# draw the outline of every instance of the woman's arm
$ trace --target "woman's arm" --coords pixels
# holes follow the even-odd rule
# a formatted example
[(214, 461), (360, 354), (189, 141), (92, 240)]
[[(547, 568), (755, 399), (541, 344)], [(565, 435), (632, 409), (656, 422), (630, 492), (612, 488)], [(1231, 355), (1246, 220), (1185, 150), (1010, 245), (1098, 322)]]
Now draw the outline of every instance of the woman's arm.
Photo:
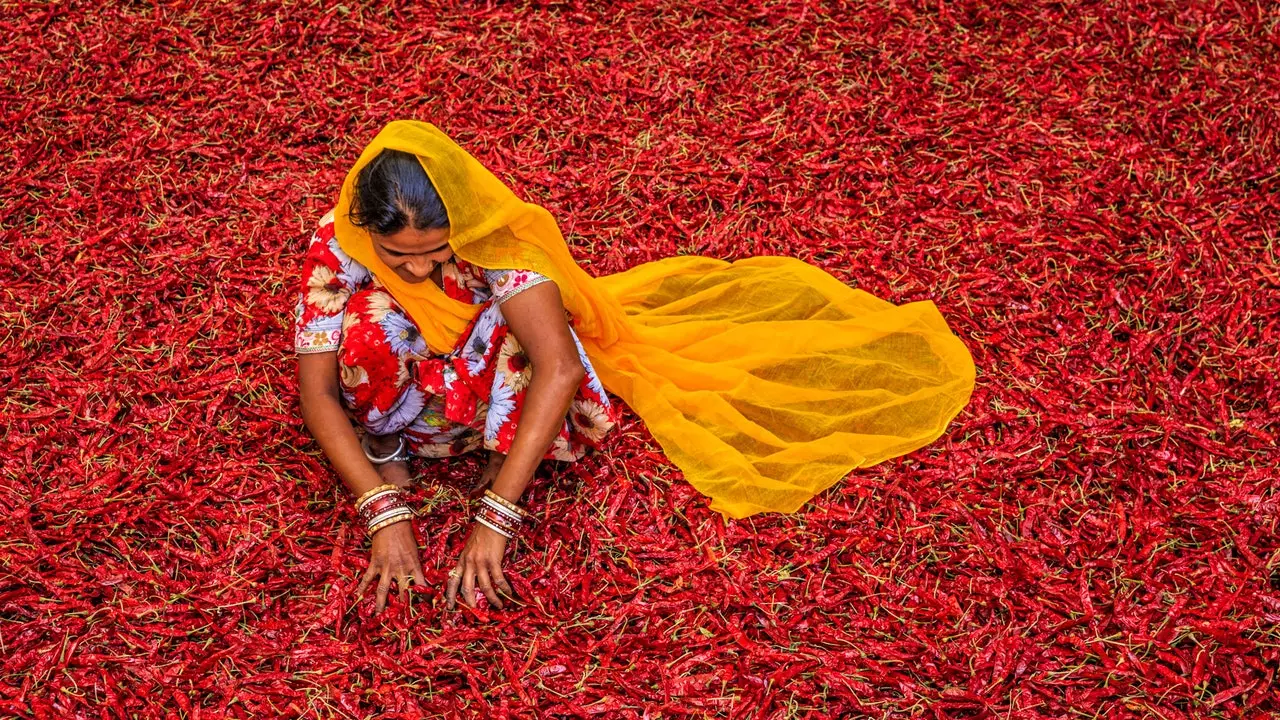
[[(511, 447), (491, 488), (494, 493), (513, 502), (518, 502), (543, 457), (562, 427), (568, 410), (585, 373), (570, 331), (559, 289), (553, 282), (541, 282), (503, 301), (501, 308), (509, 329), (528, 357), (533, 373)], [(513, 596), (512, 589), (500, 567), (507, 540), (504, 536), (482, 524), (475, 523), (459, 560), (456, 575), (451, 575), (445, 590), (447, 607), (454, 609), (459, 589), (465, 604), (474, 608), (475, 589), (480, 589), (492, 605), (499, 609), (504, 607), (497, 591)]]
[(357, 436), (339, 398), (337, 351), (299, 354), (299, 387), (304, 423), (333, 465), (346, 486), (356, 498), (382, 483), (380, 475), (364, 454)]
[(566, 415), (585, 373), (565, 315), (565, 310), (558, 288), (554, 282), (542, 282), (520, 292), (503, 303), (501, 309), (510, 331), (525, 351), (532, 369), (532, 376), (514, 438), (507, 457), (492, 486), (493, 492), (513, 502), (518, 502), (543, 457), (563, 426)]
[[(355, 498), (385, 482), (379, 472), (365, 456), (357, 436), (341, 404), (339, 395), (337, 351), (299, 354), (299, 388), (304, 422)], [(393, 523), (373, 534), (370, 564), (355, 593), (358, 599), (374, 579), (378, 579), (375, 607), (379, 613), (384, 609), (392, 581), (396, 581), (398, 589), (407, 588), (409, 581), (425, 586), (425, 577), (420, 562), (417, 540), (410, 521)]]

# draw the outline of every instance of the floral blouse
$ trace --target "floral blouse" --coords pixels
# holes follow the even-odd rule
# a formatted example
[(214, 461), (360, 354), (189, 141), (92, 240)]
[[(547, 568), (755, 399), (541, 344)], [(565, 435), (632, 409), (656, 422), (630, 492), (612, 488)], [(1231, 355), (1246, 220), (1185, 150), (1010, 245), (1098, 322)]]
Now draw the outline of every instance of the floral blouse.
[[(447, 355), (431, 355), (412, 320), (367, 269), (344, 253), (336, 242), (332, 218), (327, 215), (309, 243), (296, 310), (295, 347), (298, 353), (338, 352), (341, 395), (354, 418), (376, 434), (402, 433), (414, 455), (443, 458), (482, 448), (506, 454), (514, 441), (531, 375), (528, 357), (508, 329), (499, 304), (548, 278), (527, 270), (484, 270), (454, 257), (441, 265), (444, 292), (454, 299), (478, 305), (477, 313), (459, 337), (458, 345)], [(590, 448), (596, 448), (617, 422), (617, 413), (572, 326), (569, 330), (586, 371), (564, 421), (544, 458), (565, 461), (580, 459)]]
[[(359, 290), (379, 283), (369, 270), (346, 254), (337, 244), (332, 217), (328, 214), (311, 238), (304, 260), (303, 275), (305, 282), (295, 310), (294, 346), (297, 353), (331, 352), (339, 349), (345, 312), (350, 297)], [(479, 304), (492, 298), (499, 304), (531, 287), (548, 280), (545, 276), (523, 270), (485, 270), (454, 256), (441, 265), (443, 289), (451, 298), (468, 303)]]

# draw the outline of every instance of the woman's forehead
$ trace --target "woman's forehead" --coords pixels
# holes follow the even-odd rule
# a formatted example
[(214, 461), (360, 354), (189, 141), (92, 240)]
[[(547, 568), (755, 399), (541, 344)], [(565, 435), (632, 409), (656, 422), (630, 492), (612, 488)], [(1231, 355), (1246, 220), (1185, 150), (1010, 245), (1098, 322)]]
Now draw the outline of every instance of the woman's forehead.
[(440, 228), (423, 230), (415, 229), (410, 226), (388, 235), (372, 234), (374, 241), (380, 245), (383, 249), (402, 254), (415, 254), (439, 251), (448, 245), (449, 228)]

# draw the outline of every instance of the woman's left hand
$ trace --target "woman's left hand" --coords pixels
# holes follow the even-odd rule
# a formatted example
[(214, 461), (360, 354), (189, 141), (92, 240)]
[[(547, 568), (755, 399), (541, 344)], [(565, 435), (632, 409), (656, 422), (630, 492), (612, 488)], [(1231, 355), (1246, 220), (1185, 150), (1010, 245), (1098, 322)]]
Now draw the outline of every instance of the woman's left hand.
[(500, 610), (504, 608), (499, 592), (510, 598), (514, 598), (513, 590), (501, 571), (501, 564), (508, 539), (483, 524), (475, 522), (455, 569), (455, 574), (449, 578), (446, 588), (446, 599), (448, 610), (456, 609), (456, 599), (460, 588), (463, 603), (474, 609), (476, 605), (475, 594), (476, 587), (481, 590), (491, 606)]

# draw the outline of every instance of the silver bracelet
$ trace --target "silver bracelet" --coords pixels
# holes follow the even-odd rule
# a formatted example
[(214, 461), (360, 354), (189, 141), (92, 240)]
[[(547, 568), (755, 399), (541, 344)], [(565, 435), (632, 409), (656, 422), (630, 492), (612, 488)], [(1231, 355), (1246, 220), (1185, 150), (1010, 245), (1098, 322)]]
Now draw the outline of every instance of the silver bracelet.
[(408, 460), (409, 456), (405, 452), (405, 443), (403, 435), (398, 436), (398, 447), (392, 454), (381, 458), (374, 456), (369, 449), (369, 435), (365, 434), (361, 439), (361, 447), (368, 460), (375, 465), (380, 465), (395, 461), (404, 460)]

